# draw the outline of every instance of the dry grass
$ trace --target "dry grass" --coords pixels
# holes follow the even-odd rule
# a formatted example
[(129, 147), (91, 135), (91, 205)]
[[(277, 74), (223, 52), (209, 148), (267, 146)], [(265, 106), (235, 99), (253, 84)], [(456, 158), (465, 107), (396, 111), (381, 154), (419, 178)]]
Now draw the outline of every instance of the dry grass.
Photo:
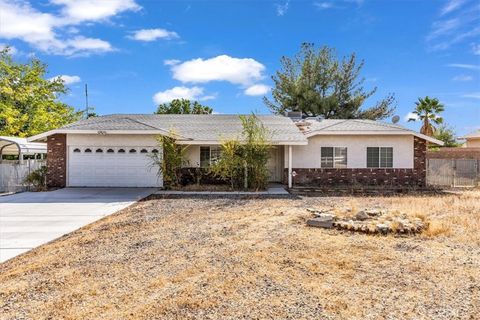
[[(274, 200), (190, 199), (151, 200), (142, 202), (47, 245), (0, 265), (0, 319), (226, 319), (272, 318), (311, 319), (476, 319), (480, 311), (480, 191), (454, 195), (439, 196), (311, 198)], [(305, 227), (308, 207), (352, 208), (356, 211), (370, 206), (402, 211), (430, 221), (430, 227), (424, 234), (412, 237), (374, 236)]]

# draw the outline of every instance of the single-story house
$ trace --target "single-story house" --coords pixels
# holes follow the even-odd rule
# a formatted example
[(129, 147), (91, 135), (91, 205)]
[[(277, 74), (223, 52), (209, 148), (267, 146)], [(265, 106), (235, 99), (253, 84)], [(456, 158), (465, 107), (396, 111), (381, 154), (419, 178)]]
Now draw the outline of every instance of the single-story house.
[[(242, 129), (241, 121), (238, 115), (165, 115), (143, 114), (118, 114), (90, 118), (31, 137), (28, 141), (46, 141), (48, 147), (47, 166), (49, 186), (56, 187), (162, 187), (163, 183), (152, 163), (148, 153), (162, 152), (155, 137), (174, 133), (178, 144), (187, 145), (186, 160), (188, 167), (207, 167), (219, 154), (222, 141), (240, 136)], [(277, 115), (258, 115), (259, 119), (270, 132), (272, 148), (268, 165), (271, 182), (285, 182), (290, 188), (294, 184), (361, 184), (399, 186), (424, 186), (426, 177), (426, 162), (425, 158), (427, 142), (441, 145), (442, 142), (398, 125), (368, 120), (325, 120), (314, 118), (298, 119)]]

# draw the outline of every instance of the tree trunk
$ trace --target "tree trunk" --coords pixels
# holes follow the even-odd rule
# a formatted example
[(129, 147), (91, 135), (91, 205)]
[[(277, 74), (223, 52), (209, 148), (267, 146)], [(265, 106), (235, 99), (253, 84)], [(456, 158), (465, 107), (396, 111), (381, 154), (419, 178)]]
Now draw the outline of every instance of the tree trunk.
[(248, 170), (247, 163), (248, 162), (244, 161), (244, 189), (247, 190), (248, 188)]

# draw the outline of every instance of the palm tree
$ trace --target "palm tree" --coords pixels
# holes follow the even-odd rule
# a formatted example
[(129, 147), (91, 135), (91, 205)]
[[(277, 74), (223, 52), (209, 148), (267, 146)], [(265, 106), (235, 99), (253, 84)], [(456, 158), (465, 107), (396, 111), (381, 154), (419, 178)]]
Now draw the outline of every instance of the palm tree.
[(444, 107), (437, 98), (430, 98), (427, 96), (424, 98), (418, 98), (418, 102), (415, 102), (416, 106), (414, 111), (412, 112), (415, 116), (408, 119), (408, 121), (414, 121), (419, 120), (424, 122), (419, 132), (432, 137), (436, 129), (432, 124), (433, 123), (439, 125), (443, 123), (443, 118), (438, 115), (444, 111)]

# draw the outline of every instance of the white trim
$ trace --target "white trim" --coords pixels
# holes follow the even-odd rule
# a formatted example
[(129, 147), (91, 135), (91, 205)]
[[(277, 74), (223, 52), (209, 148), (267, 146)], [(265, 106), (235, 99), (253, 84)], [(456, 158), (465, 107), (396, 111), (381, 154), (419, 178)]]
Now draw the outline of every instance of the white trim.
[(165, 132), (162, 130), (83, 130), (61, 129), (57, 129), (49, 131), (34, 136), (28, 137), (26, 141), (33, 141), (42, 140), (51, 135), (58, 134), (91, 134), (106, 135), (119, 134), (142, 135), (153, 135), (157, 134), (163, 135)]
[(329, 131), (322, 130), (318, 131), (313, 131), (305, 134), (305, 137), (309, 138), (314, 136), (321, 135), (333, 136), (336, 135), (373, 135), (377, 136), (384, 135), (412, 135), (420, 138), (432, 143), (443, 146), (441, 145), (445, 144), (441, 141), (423, 134), (411, 131)]
[[(193, 141), (187, 140), (177, 140), (177, 143), (181, 145), (220, 145), (225, 141), (221, 140), (191, 140)], [(300, 141), (296, 140), (298, 141), (270, 141), (268, 142), (272, 145), (308, 145), (308, 140), (302, 141)]]

